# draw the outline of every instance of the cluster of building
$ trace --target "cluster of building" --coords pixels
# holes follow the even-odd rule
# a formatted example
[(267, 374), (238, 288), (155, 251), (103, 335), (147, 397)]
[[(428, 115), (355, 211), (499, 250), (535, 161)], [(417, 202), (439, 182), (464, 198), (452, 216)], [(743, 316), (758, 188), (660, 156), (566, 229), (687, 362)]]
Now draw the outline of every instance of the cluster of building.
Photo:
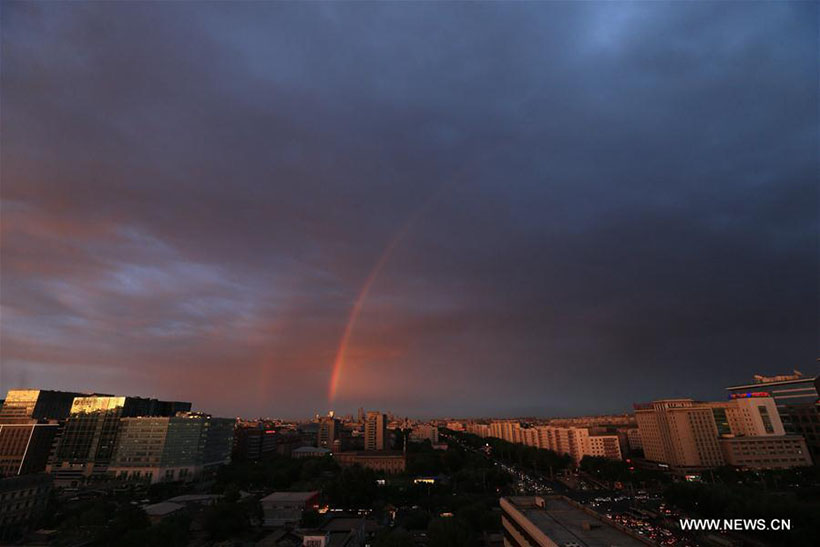
[(430, 423), (413, 422), (407, 419), (399, 419), (388, 413), (359, 409), (358, 417), (348, 416), (338, 417), (332, 411), (322, 417), (318, 415), (310, 422), (290, 423), (274, 420), (237, 421), (232, 459), (256, 461), (277, 454), (289, 456), (294, 458), (331, 457), (342, 467), (357, 465), (390, 474), (404, 472), (406, 465), (403, 439), (413, 442), (430, 442), (434, 448), (447, 448), (439, 439), (438, 427)]
[(371, 544), (375, 533), (382, 527), (376, 520), (358, 515), (342, 513), (334, 514), (325, 513), (320, 523), (315, 528), (303, 528), (298, 525), (305, 511), (321, 511), (318, 490), (304, 492), (274, 492), (260, 499), (263, 516), (263, 526), (272, 531), (255, 545), (262, 547), (304, 546), (311, 547), (363, 547)]
[(74, 487), (98, 479), (136, 479), (148, 482), (191, 480), (210, 468), (228, 462), (233, 442), (234, 420), (191, 411), (191, 403), (138, 397), (75, 393), (43, 390), (10, 390), (0, 410), (0, 475), (7, 477), (43, 472), (49, 472), (58, 486)]
[(727, 387), (727, 400), (718, 402), (701, 402), (686, 398), (665, 399), (634, 405), (635, 413), (630, 415), (553, 419), (540, 425), (516, 420), (450, 420), (445, 423), (449, 429), (471, 433), (484, 438), (491, 437), (566, 454), (577, 464), (586, 456), (599, 456), (617, 460), (629, 455), (642, 454), (647, 461), (684, 473), (727, 465), (751, 469), (778, 469), (805, 466), (820, 461), (820, 376), (807, 377), (797, 372), (793, 374), (770, 377), (757, 375), (752, 383)]
[(402, 451), (391, 450), (392, 440), (388, 430), (388, 418), (386, 414), (378, 411), (364, 411), (360, 408), (359, 419), (354, 423), (349, 423), (344, 428), (339, 419), (335, 418), (332, 412), (327, 416), (319, 417), (316, 444), (317, 449), (327, 451), (342, 468), (356, 465), (387, 473), (402, 473), (406, 467), (406, 456)]
[(820, 456), (820, 402), (818, 396), (820, 377), (806, 377), (799, 373), (772, 377), (756, 376), (754, 383), (727, 387), (728, 400), (719, 402), (701, 402), (686, 398), (664, 399), (645, 404), (635, 404), (635, 414), (642, 441), (645, 458), (684, 473), (727, 465), (751, 469), (780, 469), (812, 465)]
[(623, 425), (616, 425), (599, 422), (590, 422), (588, 426), (574, 425), (538, 425), (524, 424), (516, 420), (494, 420), (487, 423), (472, 421), (457, 423), (461, 430), (477, 435), (483, 438), (492, 437), (543, 449), (551, 450), (557, 453), (570, 456), (576, 465), (586, 456), (596, 456), (619, 460), (630, 450), (640, 448), (640, 442), (634, 422)]

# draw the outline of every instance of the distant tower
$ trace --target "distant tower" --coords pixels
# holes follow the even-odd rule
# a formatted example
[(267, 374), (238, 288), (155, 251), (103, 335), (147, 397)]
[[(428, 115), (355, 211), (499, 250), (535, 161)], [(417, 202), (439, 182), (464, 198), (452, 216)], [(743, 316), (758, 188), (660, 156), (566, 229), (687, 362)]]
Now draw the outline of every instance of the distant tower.
[(384, 450), (386, 446), (387, 430), (387, 418), (385, 414), (376, 411), (366, 413), (364, 446), (365, 450)]
[(363, 423), (365, 419), (365, 412), (363, 407), (358, 408), (358, 423)]

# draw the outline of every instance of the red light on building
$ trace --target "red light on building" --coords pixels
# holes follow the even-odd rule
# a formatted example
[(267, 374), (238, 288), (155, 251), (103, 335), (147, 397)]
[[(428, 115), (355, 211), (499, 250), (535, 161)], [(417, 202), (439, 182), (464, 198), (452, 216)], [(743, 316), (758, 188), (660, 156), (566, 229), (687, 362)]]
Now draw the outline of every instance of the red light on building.
[(734, 393), (730, 394), (730, 399), (750, 398), (757, 397), (769, 397), (772, 395), (768, 392), (746, 392), (744, 393)]

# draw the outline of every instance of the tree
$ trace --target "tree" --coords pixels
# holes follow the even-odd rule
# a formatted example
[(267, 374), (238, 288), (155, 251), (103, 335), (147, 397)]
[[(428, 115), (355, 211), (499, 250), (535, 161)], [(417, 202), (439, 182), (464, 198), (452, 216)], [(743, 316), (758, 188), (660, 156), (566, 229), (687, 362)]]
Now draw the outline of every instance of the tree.
[(473, 537), (466, 525), (462, 521), (452, 518), (439, 518), (431, 521), (428, 528), (429, 547), (465, 547), (472, 544)]
[(414, 545), (413, 536), (405, 530), (400, 528), (390, 529), (389, 528), (381, 531), (375, 537), (373, 544), (374, 547), (413, 547)]

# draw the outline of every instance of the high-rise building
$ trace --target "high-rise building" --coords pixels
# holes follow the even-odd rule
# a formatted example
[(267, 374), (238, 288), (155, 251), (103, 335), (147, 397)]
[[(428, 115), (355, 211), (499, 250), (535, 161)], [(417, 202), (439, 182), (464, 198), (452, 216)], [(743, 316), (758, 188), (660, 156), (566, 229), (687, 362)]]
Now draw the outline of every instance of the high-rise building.
[(30, 389), (13, 389), (8, 391), (6, 398), (0, 410), (0, 424), (15, 424), (36, 422), (46, 420), (62, 420), (69, 416), (74, 398), (83, 395), (79, 393)]
[(647, 405), (636, 405), (636, 417), (642, 440), (645, 457), (649, 460), (664, 463), (676, 468), (703, 468), (722, 466), (723, 458), (718, 441), (719, 433), (712, 407), (697, 403), (690, 399), (667, 399), (653, 402)]
[(144, 416), (158, 416), (162, 414), (190, 409), (190, 403), (158, 401), (154, 399), (135, 397), (94, 395), (75, 398), (72, 404), (71, 411), (64, 428), (56, 443), (52, 457), (47, 469), (52, 472), (58, 485), (76, 485), (90, 477), (105, 475), (115, 453), (121, 425), (121, 418)]
[(633, 451), (639, 450), (643, 451), (643, 445), (641, 436), (640, 431), (637, 427), (627, 429), (626, 431), (629, 449)]
[(54, 440), (60, 430), (63, 421), (69, 415), (72, 402), (79, 393), (30, 389), (10, 389), (0, 410), (0, 476), (13, 476), (41, 472), (45, 470)]
[(779, 468), (799, 466), (811, 461), (805, 441), (800, 435), (786, 435), (773, 399), (761, 393), (755, 396), (739, 398), (724, 402), (697, 402), (690, 399), (672, 399), (656, 401), (647, 405), (636, 405), (636, 416), (645, 456), (648, 460), (665, 463), (678, 470), (693, 470), (720, 466), (725, 463), (750, 468)]
[(515, 420), (496, 420), (488, 425), (484, 424), (468, 424), (467, 430), (483, 437), (495, 437), (511, 442), (554, 451), (560, 454), (569, 455), (577, 466), (585, 456), (597, 456), (621, 460), (622, 454), (618, 433), (593, 432), (591, 427), (541, 425), (533, 427), (525, 427)]
[(786, 434), (803, 436), (815, 462), (820, 462), (820, 395), (820, 375), (806, 376), (796, 370), (794, 374), (769, 377), (756, 375), (752, 383), (728, 387), (727, 392), (731, 400), (764, 397), (771, 397), (774, 401), (783, 424)]
[(365, 425), (364, 446), (364, 450), (385, 450), (387, 448), (387, 416), (383, 413), (375, 411), (369, 411), (366, 415)]
[(472, 422), (467, 424), (466, 429), (467, 432), (478, 436), (484, 438), (490, 436), (490, 425), (485, 423)]
[(760, 397), (738, 398), (723, 402), (707, 403), (712, 407), (718, 429), (720, 435), (748, 436), (785, 435), (786, 433), (774, 400), (766, 395)]
[(276, 452), (277, 446), (277, 431), (265, 423), (241, 423), (236, 426), (234, 437), (234, 445), (232, 455), (232, 459), (241, 461), (246, 460), (255, 461), (272, 455)]
[(321, 417), (319, 419), (317, 435), (317, 447), (333, 450), (333, 444), (339, 437), (341, 427), (339, 420), (330, 415), (329, 416)]
[(199, 476), (203, 471), (229, 462), (232, 447), (235, 419), (217, 418), (201, 413), (179, 413), (172, 417), (132, 417), (120, 419), (121, 425), (115, 453), (108, 469), (108, 473), (121, 478), (140, 480), (153, 483), (167, 481), (190, 480)]
[(603, 457), (618, 460), (623, 459), (618, 434), (593, 434), (588, 427), (561, 427), (548, 425), (531, 428), (535, 433), (535, 442), (534, 446), (570, 456), (577, 466), (585, 456)]
[(55, 422), (51, 423), (0, 424), (0, 478), (41, 472), (45, 470), (54, 440), (61, 425)]

